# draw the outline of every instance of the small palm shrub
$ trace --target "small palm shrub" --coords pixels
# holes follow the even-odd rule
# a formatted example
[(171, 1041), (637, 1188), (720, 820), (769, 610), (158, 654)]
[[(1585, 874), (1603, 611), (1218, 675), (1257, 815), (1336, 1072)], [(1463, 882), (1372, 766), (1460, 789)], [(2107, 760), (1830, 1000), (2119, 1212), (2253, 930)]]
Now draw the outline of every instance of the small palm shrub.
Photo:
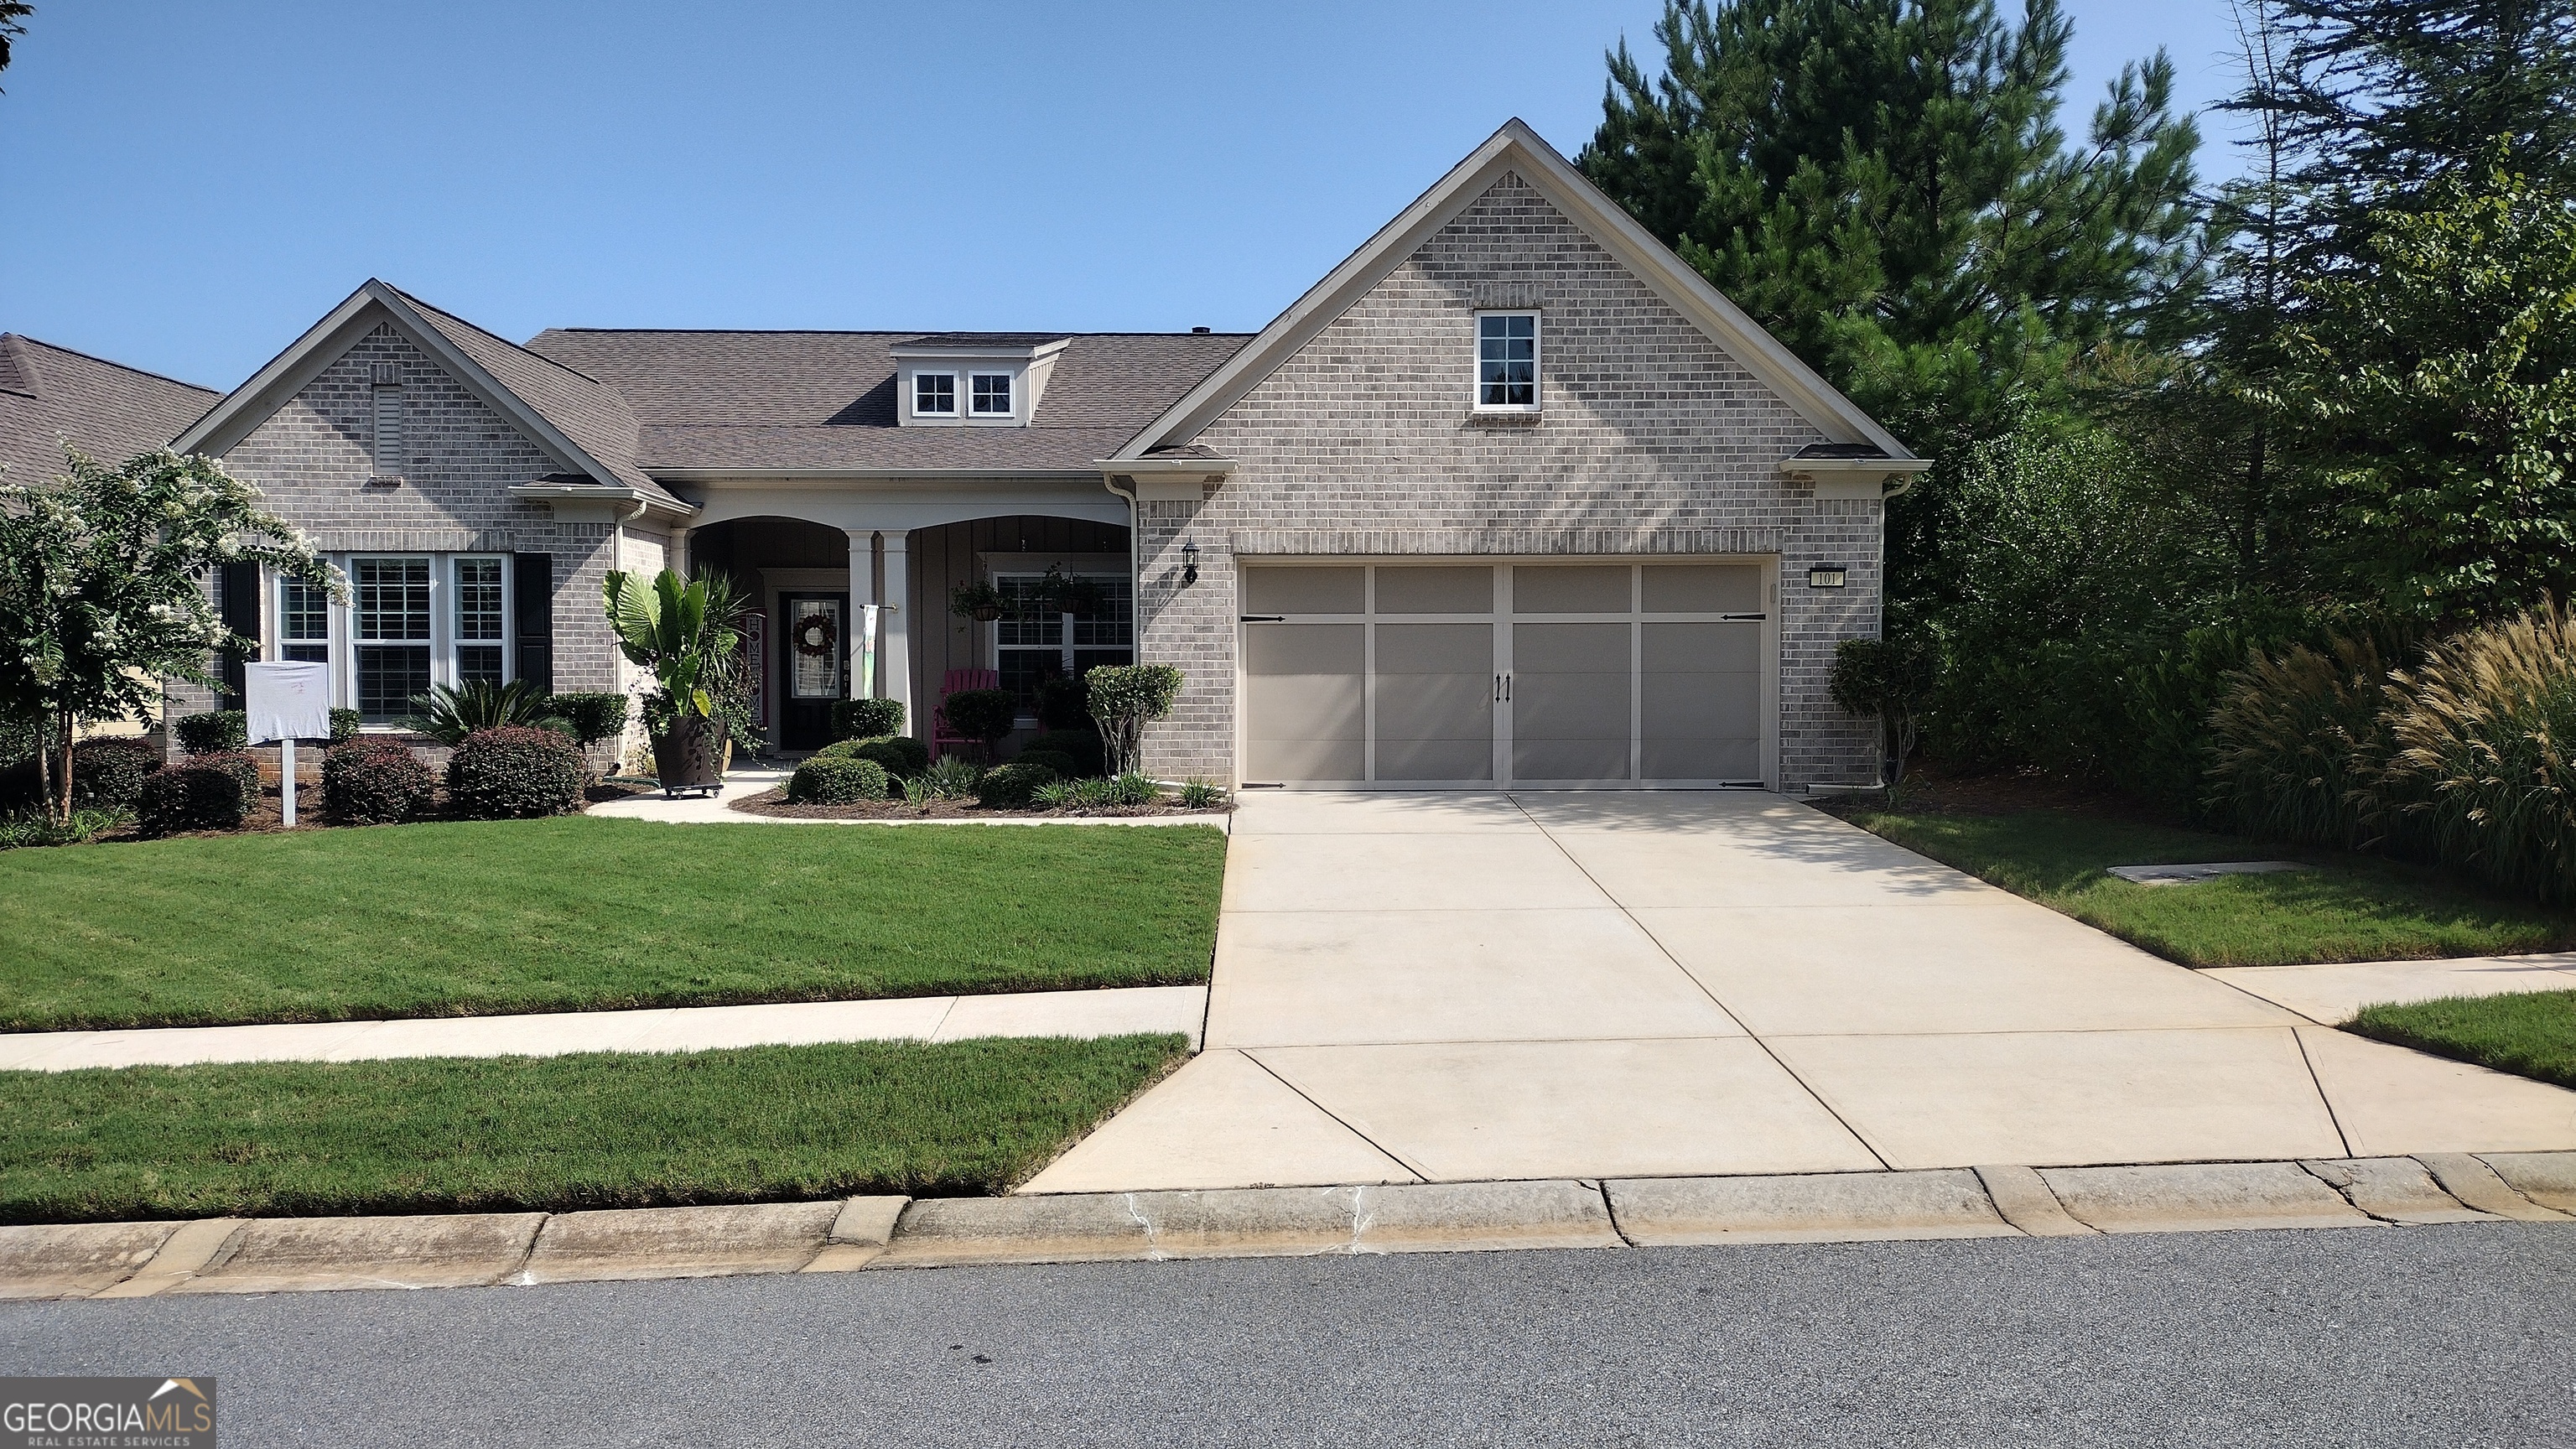
[(534, 818), (576, 812), (582, 807), (587, 774), (580, 756), (570, 740), (557, 730), (524, 726), (497, 726), (470, 733), (456, 748), (447, 765), (446, 782), (450, 805), (459, 814), (476, 819)]
[(1038, 788), (1058, 782), (1057, 774), (1044, 766), (1016, 762), (994, 769), (984, 775), (976, 790), (977, 803), (987, 809), (1019, 809), (1029, 807)]
[(870, 739), (900, 735), (904, 727), (905, 709), (902, 701), (890, 699), (859, 698), (835, 701), (831, 709), (831, 727), (836, 740)]
[(144, 781), (135, 803), (140, 833), (155, 836), (193, 830), (238, 829), (259, 789), (258, 766), (247, 752), (229, 751), (193, 755), (162, 767)]
[(841, 805), (888, 798), (889, 780), (883, 767), (872, 760), (818, 755), (802, 763), (792, 774), (785, 793), (790, 802), (823, 805)]
[(2278, 653), (2259, 652), (2232, 676), (2208, 721), (2212, 740), (2207, 807), (2214, 820), (2256, 837), (2351, 847), (2385, 833), (2376, 789), (2393, 747), (2383, 718), (2390, 665), (2372, 638), (2336, 637), (2323, 652), (2298, 643)]
[(961, 800), (975, 798), (985, 772), (981, 764), (967, 757), (951, 754), (933, 762), (919, 773), (905, 778), (904, 787), (907, 798), (917, 802), (944, 800)]
[(127, 737), (99, 737), (77, 742), (73, 748), (72, 777), (75, 806), (117, 812), (133, 809), (145, 781), (165, 764), (161, 752), (139, 739)]
[(2395, 749), (2386, 769), (2386, 792), (2420, 848), (2444, 863), (2460, 865), (2506, 888), (2555, 902), (2576, 899), (2576, 614), (2548, 603), (2514, 618), (2476, 628), (2431, 646), (2419, 667), (2392, 673), (2385, 720)]
[(246, 712), (239, 710), (221, 710), (183, 716), (176, 722), (174, 729), (182, 749), (187, 755), (205, 755), (245, 750), (248, 745)]
[(425, 815), (433, 804), (436, 774), (403, 743), (380, 736), (364, 736), (329, 749), (323, 758), (322, 783), (325, 813), (341, 823), (355, 825), (398, 823)]
[(458, 689), (439, 684), (411, 701), (415, 716), (405, 721), (405, 727), (449, 746), (459, 745), (477, 731), (508, 727), (542, 727), (568, 733), (570, 726), (551, 709), (551, 698), (525, 681), (513, 681), (503, 686), (477, 680)]
[(1096, 777), (1106, 774), (1104, 744), (1097, 730), (1086, 724), (1078, 728), (1049, 730), (1030, 739), (1020, 752), (1020, 759), (1039, 751), (1063, 754), (1075, 762), (1075, 768), (1062, 772), (1071, 777)]
[(848, 758), (874, 761), (891, 777), (908, 777), (920, 774), (930, 764), (927, 747), (923, 742), (906, 735), (838, 741), (817, 752), (816, 757)]

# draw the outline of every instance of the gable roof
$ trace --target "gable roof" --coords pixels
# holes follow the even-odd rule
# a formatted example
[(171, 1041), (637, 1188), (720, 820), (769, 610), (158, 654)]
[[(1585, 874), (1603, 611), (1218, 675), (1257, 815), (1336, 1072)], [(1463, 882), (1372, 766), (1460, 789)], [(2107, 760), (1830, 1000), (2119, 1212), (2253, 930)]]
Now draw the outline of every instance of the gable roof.
[(601, 497), (638, 500), (672, 515), (693, 511), (636, 465), (637, 427), (633, 415), (615, 389), (423, 303), (379, 280), (370, 279), (179, 437), (173, 445), (183, 451), (224, 452), (264, 421), (359, 337), (387, 322), (562, 464), (576, 486), (596, 489)]
[[(528, 350), (611, 386), (639, 419), (638, 465), (666, 478), (755, 474), (1030, 473), (1098, 476), (1095, 465), (1247, 344), (1247, 333), (967, 333), (606, 329), (551, 329), (530, 340)], [(909, 345), (1026, 347), (1064, 340), (1034, 417), (1020, 427), (901, 427), (897, 418), (895, 348)]]
[(217, 400), (217, 392), (11, 333), (0, 333), (0, 482), (26, 483), (56, 476), (63, 469), (65, 443), (111, 465), (165, 444)]
[(1514, 117), (1222, 365), (1107, 458), (1124, 462), (1190, 442), (1509, 172), (1515, 173), (1834, 443), (1871, 446), (1892, 459), (1913, 459), (1908, 449), (1642, 227), (1524, 122)]

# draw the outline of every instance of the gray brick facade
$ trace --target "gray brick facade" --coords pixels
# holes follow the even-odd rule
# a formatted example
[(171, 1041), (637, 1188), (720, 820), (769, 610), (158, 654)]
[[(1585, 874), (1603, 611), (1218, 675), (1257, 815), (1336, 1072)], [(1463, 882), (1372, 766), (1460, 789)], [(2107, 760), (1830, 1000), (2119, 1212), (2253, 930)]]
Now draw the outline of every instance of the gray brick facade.
[[(1779, 778), (1783, 788), (1873, 780), (1878, 772), (1872, 727), (1834, 707), (1825, 692), (1834, 644), (1879, 628), (1883, 504), (1823, 499), (1777, 472), (1780, 461), (1824, 436), (1515, 174), (1505, 175), (1193, 440), (1239, 465), (1199, 503), (1150, 501), (1139, 506), (1139, 659), (1181, 667), (1188, 680), (1172, 717), (1148, 732), (1148, 767), (1165, 778), (1235, 778), (1237, 561), (1268, 555), (1751, 555), (1777, 558), (1781, 568)], [(1478, 306), (1535, 306), (1542, 314), (1542, 414), (1534, 424), (1473, 413), (1474, 312)], [(1808, 590), (1804, 572), (1815, 561), (1845, 565), (1847, 588)], [(1183, 546), (1197, 545), (1198, 582), (1180, 584)]]

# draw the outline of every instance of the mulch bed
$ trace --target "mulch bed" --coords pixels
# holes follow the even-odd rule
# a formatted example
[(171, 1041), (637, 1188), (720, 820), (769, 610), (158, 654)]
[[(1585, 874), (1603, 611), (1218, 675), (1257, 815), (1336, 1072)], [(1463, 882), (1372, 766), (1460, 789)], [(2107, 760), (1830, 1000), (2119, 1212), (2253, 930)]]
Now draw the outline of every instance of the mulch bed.
[[(1905, 814), (2009, 815), (2043, 810), (2150, 820), (2163, 818), (2143, 801), (2104, 787), (2052, 777), (2036, 771), (2016, 770), (1968, 772), (1935, 760), (1918, 761), (1909, 769), (1896, 806)], [(1818, 802), (1818, 807), (1836, 815), (1884, 811), (1887, 807), (1885, 793), (1872, 790)]]
[(729, 809), (771, 818), (828, 820), (915, 819), (954, 820), (1137, 817), (1223, 813), (1232, 809), (1231, 802), (1206, 810), (1190, 810), (1173, 803), (1133, 807), (1053, 810), (1044, 808), (988, 809), (970, 800), (936, 800), (917, 802), (902, 800), (866, 801), (845, 805), (825, 805), (787, 802), (782, 786), (729, 802)]

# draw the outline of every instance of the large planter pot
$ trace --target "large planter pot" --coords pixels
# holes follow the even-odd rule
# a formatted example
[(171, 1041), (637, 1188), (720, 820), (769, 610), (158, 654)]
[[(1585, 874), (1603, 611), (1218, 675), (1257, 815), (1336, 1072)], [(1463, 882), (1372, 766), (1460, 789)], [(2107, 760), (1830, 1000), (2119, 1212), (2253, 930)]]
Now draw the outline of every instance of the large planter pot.
[(666, 794), (686, 790), (713, 791), (722, 779), (716, 749), (719, 735), (712, 720), (694, 716), (671, 719), (664, 733), (653, 741), (657, 778)]

